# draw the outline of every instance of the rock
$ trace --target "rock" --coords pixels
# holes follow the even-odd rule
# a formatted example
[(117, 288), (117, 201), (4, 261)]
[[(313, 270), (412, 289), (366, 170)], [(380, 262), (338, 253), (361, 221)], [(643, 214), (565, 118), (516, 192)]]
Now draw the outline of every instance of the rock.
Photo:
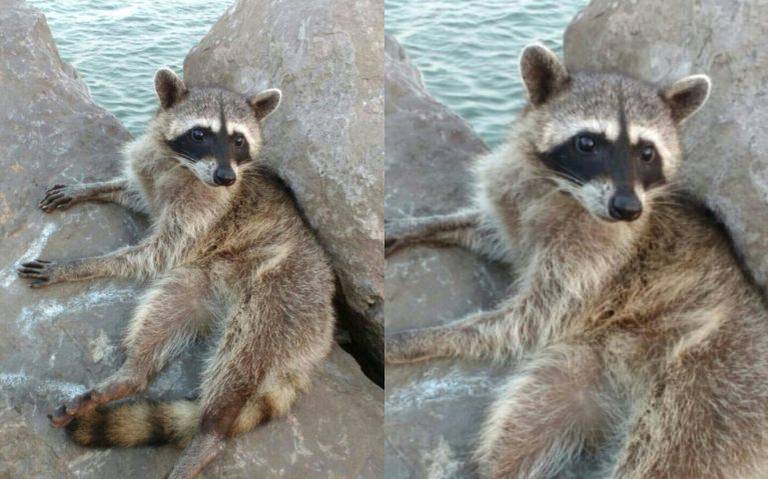
[[(472, 441), (492, 394), (492, 387), (507, 369), (480, 362), (446, 360), (387, 368), (385, 433), (387, 438), (385, 453), (385, 477), (395, 479), (421, 477), (433, 479), (473, 477), (472, 466), (468, 461)], [(486, 147), (463, 120), (434, 99), (426, 90), (419, 73), (395, 39), (387, 36), (385, 42), (386, 100), (386, 169), (387, 186), (385, 208), (387, 218), (447, 213), (467, 205), (470, 158), (487, 151)], [(386, 333), (443, 323), (481, 309), (489, 309), (503, 295), (509, 280), (504, 267), (484, 262), (472, 254), (457, 248), (419, 248), (401, 250), (387, 260), (386, 277)]]
[(570, 68), (614, 69), (652, 81), (668, 82), (689, 74), (706, 73), (712, 78), (713, 86), (708, 103), (684, 125), (685, 164), (681, 171), (685, 185), (704, 200), (726, 224), (749, 268), (763, 287), (768, 281), (768, 211), (768, 98), (764, 92), (768, 80), (768, 52), (764, 47), (764, 40), (768, 35), (768, 4), (760, 2), (725, 4), (716, 0), (669, 2), (656, 1), (624, 2), (594, 0), (570, 23), (565, 36), (565, 61)]
[[(118, 450), (87, 450), (67, 441), (63, 432), (50, 427), (46, 415), (56, 405), (113, 373), (125, 358), (119, 344), (140, 287), (130, 282), (106, 280), (54, 286), (32, 291), (13, 271), (20, 258), (69, 258), (106, 252), (137, 239), (143, 234), (142, 222), (115, 205), (79, 205), (67, 212), (45, 215), (36, 206), (46, 188), (54, 183), (107, 178), (119, 171), (119, 147), (131, 137), (115, 118), (93, 103), (86, 87), (72, 68), (60, 59), (43, 15), (20, 0), (0, 0), (0, 159), (0, 269), (0, 284), (4, 314), (0, 331), (0, 477), (104, 478), (119, 472), (120, 477), (160, 477), (170, 469), (180, 453), (173, 448)], [(337, 348), (316, 378), (310, 393), (301, 398), (287, 419), (272, 422), (231, 442), (222, 458), (208, 469), (204, 477), (252, 478), (254, 474), (265, 477), (382, 477), (382, 391), (364, 376), (352, 358)], [(199, 344), (158, 378), (149, 393), (149, 397), (174, 398), (190, 395), (197, 385), (202, 351), (207, 344)]]
[(281, 88), (284, 94), (283, 105), (266, 123), (264, 156), (292, 186), (307, 216), (332, 258), (348, 308), (354, 314), (341, 316), (341, 322), (350, 332), (354, 349), (368, 375), (383, 385), (383, 225), (382, 205), (384, 178), (381, 166), (384, 153), (383, 110), (383, 21), (382, 6), (380, 0), (321, 0), (317, 1), (285, 0), (278, 4), (265, 0), (240, 0), (226, 12), (184, 62), (184, 78), (190, 85), (216, 84), (244, 93), (271, 87)]

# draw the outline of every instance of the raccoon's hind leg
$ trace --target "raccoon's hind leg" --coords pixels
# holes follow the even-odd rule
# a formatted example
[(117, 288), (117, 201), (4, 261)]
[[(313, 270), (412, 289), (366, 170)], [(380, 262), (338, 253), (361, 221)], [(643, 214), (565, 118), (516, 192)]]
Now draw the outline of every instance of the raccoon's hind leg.
[(38, 205), (46, 214), (56, 210), (65, 210), (76, 204), (88, 201), (105, 202), (114, 202), (139, 213), (148, 214), (149, 210), (144, 200), (139, 192), (133, 188), (128, 180), (124, 178), (117, 178), (109, 181), (69, 185), (57, 184), (47, 190), (45, 196)]
[(543, 352), (525, 366), (499, 391), (482, 428), (480, 441), (475, 454), (482, 477), (493, 479), (511, 478), (522, 479), (543, 479), (556, 477), (574, 465), (585, 451), (597, 450), (605, 438), (611, 419), (610, 413), (612, 409), (605, 394), (602, 368), (596, 354), (587, 347), (558, 345)]
[(233, 306), (226, 328), (215, 353), (203, 375), (200, 400), (201, 418), (199, 431), (185, 450), (170, 475), (170, 479), (188, 479), (194, 477), (217, 456), (227, 438), (246, 431), (271, 418), (285, 414), (298, 395), (307, 385), (309, 375), (329, 352), (333, 337), (333, 314), (329, 298), (326, 304), (296, 296), (294, 290), (299, 280), (275, 275), (250, 288), (240, 303)]
[[(724, 338), (713, 337), (724, 329), (734, 327), (729, 317), (716, 333), (695, 342), (690, 337), (682, 340), (669, 356), (668, 364), (656, 383), (650, 385), (647, 395), (634, 405), (634, 412), (627, 424), (627, 438), (610, 477), (623, 479), (728, 478), (764, 478), (768, 469), (768, 372), (766, 332), (762, 327)], [(757, 325), (765, 320), (762, 316), (754, 319)]]
[(480, 213), (476, 211), (464, 211), (451, 214), (414, 218), (404, 218), (387, 221), (385, 227), (385, 253), (387, 257), (403, 247), (418, 244), (431, 244), (443, 246), (460, 246), (482, 253), (482, 240), (477, 231), (480, 224)]
[(168, 478), (173, 479), (188, 479), (196, 476), (222, 451), (227, 439), (249, 431), (268, 420), (284, 416), (302, 391), (307, 389), (309, 381), (305, 375), (298, 373), (294, 375), (289, 374), (274, 380), (266, 389), (247, 398), (237, 393), (214, 399), (218, 402), (213, 409), (209, 407), (204, 413), (199, 431), (189, 431), (195, 433)]
[(50, 418), (55, 427), (65, 426), (76, 416), (86, 414), (98, 406), (135, 394), (145, 389), (153, 377), (160, 372), (170, 359), (178, 355), (207, 326), (210, 314), (204, 303), (209, 296), (209, 281), (205, 272), (192, 268), (178, 268), (156, 281), (141, 300), (132, 320), (125, 342), (127, 358), (119, 371), (101, 384), (58, 408)]

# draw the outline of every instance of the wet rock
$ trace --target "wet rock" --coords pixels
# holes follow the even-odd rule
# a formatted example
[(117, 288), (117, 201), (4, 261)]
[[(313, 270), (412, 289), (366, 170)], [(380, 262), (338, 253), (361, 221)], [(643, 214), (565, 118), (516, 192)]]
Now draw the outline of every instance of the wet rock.
[(352, 314), (342, 316), (342, 323), (350, 332), (355, 352), (369, 375), (383, 385), (383, 245), (382, 204), (384, 181), (381, 165), (384, 153), (383, 107), (383, 4), (378, 0), (322, 0), (318, 1), (288, 0), (279, 2), (239, 0), (232, 6), (184, 61), (184, 78), (191, 84), (218, 84), (239, 92), (252, 92), (268, 87), (280, 87), (284, 94), (283, 104), (265, 126), (265, 158), (277, 168), (293, 188), (309, 220), (332, 257), (346, 302)]
[[(62, 431), (51, 429), (46, 418), (52, 407), (112, 374), (125, 359), (119, 341), (142, 286), (124, 281), (102, 280), (31, 290), (13, 271), (19, 260), (37, 257), (63, 259), (106, 252), (138, 239), (143, 233), (143, 222), (115, 205), (79, 205), (69, 211), (45, 216), (36, 206), (46, 188), (52, 184), (111, 177), (119, 171), (119, 147), (131, 137), (114, 117), (93, 103), (86, 87), (72, 68), (60, 59), (43, 14), (19, 0), (0, 0), (0, 145), (0, 243), (0, 300), (3, 310), (0, 333), (0, 478), (103, 478), (115, 475), (128, 478), (159, 478), (170, 469), (180, 453), (171, 446), (156, 449), (98, 450), (81, 448), (69, 442)], [(352, 358), (337, 348), (316, 378), (310, 393), (301, 398), (288, 418), (270, 423), (233, 441), (220, 460), (208, 469), (204, 477), (250, 478), (255, 477), (382, 477), (382, 391), (364, 376)], [(203, 344), (198, 345), (159, 377), (148, 394), (152, 397), (175, 398), (191, 395), (198, 383)]]
[(748, 266), (761, 284), (768, 282), (768, 153), (768, 96), (764, 93), (768, 80), (768, 52), (764, 47), (764, 40), (768, 34), (768, 4), (757, 2), (724, 3), (715, 0), (670, 2), (620, 2), (605, 0), (595, 0), (571, 22), (565, 36), (565, 61), (572, 68), (615, 69), (652, 81), (669, 82), (689, 74), (706, 73), (711, 77), (713, 84), (711, 95), (706, 105), (684, 125), (685, 163), (681, 171), (686, 185), (709, 205), (727, 225)]
[[(386, 218), (448, 213), (468, 204), (471, 158), (486, 151), (486, 147), (463, 120), (433, 98), (426, 90), (419, 73), (395, 39), (386, 36), (385, 64), (386, 78)], [(385, 454), (385, 477), (396, 479), (419, 477), (432, 478), (465, 478), (474, 476), (468, 457), (486, 407), (491, 399), (493, 386), (507, 371), (481, 362), (445, 360), (387, 368), (385, 433), (387, 438)], [(386, 261), (386, 328), (388, 334), (402, 330), (444, 323), (481, 309), (489, 309), (503, 295), (509, 280), (504, 267), (484, 262), (474, 255), (458, 248), (418, 248), (400, 250)]]

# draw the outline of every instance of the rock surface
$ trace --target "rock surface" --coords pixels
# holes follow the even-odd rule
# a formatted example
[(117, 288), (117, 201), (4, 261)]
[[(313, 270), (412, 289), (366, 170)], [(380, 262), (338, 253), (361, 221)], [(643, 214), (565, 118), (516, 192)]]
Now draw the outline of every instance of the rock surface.
[[(119, 148), (130, 136), (114, 117), (92, 103), (86, 87), (74, 70), (60, 59), (43, 15), (20, 0), (0, 0), (0, 144), (0, 243), (0, 301), (4, 312), (0, 335), (0, 478), (96, 478), (113, 477), (140, 478), (161, 477), (179, 457), (175, 448), (119, 450), (86, 450), (67, 441), (63, 432), (50, 428), (46, 415), (52, 407), (113, 373), (125, 358), (118, 344), (140, 287), (128, 282), (103, 280), (31, 290), (13, 272), (19, 259), (76, 257), (109, 251), (141, 237), (142, 223), (115, 205), (80, 205), (67, 212), (45, 215), (35, 208), (47, 186), (55, 183), (98, 179), (114, 175), (119, 169)], [(274, 422), (231, 442), (221, 459), (212, 465), (203, 477), (250, 478), (255, 476), (301, 478), (354, 477), (382, 477), (382, 391), (364, 376), (352, 358), (337, 348), (315, 380), (311, 392), (300, 400), (287, 419)], [(148, 394), (152, 397), (182, 397), (194, 391), (200, 366), (201, 343), (159, 377)]]
[(768, 96), (764, 91), (768, 81), (768, 50), (764, 47), (768, 32), (768, 2), (722, 2), (715, 0), (624, 2), (595, 0), (572, 21), (565, 35), (565, 58), (569, 68), (614, 69), (652, 81), (669, 82), (689, 74), (706, 73), (712, 78), (713, 86), (708, 103), (684, 125), (684, 140), (687, 158), (682, 171), (685, 182), (693, 192), (701, 196), (726, 224), (757, 280), (765, 286), (768, 281), (768, 160)]
[[(386, 217), (419, 216), (451, 212), (467, 204), (470, 159), (488, 149), (464, 121), (434, 99), (426, 90), (419, 73), (394, 38), (386, 37), (385, 60), (386, 82)], [(450, 360), (387, 368), (385, 433), (387, 438), (385, 453), (385, 477), (395, 479), (422, 477), (432, 479), (473, 477), (472, 467), (467, 461), (472, 442), (491, 396), (491, 389), (507, 368), (494, 368), (486, 363)], [(509, 280), (502, 266), (485, 263), (472, 254), (457, 248), (412, 248), (399, 251), (387, 260), (386, 279), (386, 333), (443, 323), (481, 309), (488, 309), (503, 295)]]
[(279, 170), (293, 188), (309, 219), (333, 260), (347, 304), (355, 314), (342, 318), (342, 323), (350, 332), (356, 353), (367, 373), (383, 385), (383, 239), (382, 206), (384, 178), (381, 166), (384, 154), (383, 99), (383, 4), (378, 0), (285, 0), (277, 4), (266, 0), (240, 0), (227, 11), (184, 62), (184, 78), (190, 85), (217, 84), (245, 94), (269, 87), (280, 87), (284, 94), (282, 106), (265, 124), (265, 158)]

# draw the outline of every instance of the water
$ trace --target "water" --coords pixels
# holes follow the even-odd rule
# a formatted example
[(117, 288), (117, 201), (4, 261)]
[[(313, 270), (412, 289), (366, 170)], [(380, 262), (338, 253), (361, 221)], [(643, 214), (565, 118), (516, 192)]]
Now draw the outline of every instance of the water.
[(562, 35), (569, 22), (581, 8), (586, 7), (586, 0), (385, 0), (385, 30), (396, 37), (422, 72), (427, 87), (435, 97), (465, 118), (489, 145), (496, 145), (503, 139), (510, 123), (523, 105), (524, 93), (518, 70), (519, 52), (527, 44), (536, 39), (561, 54)]
[(165, 64), (181, 74), (184, 57), (198, 43), (234, 0), (133, 0), (129, 2), (114, 0), (30, 0), (31, 4), (38, 8), (45, 14), (62, 58), (73, 65), (84, 79), (96, 103), (113, 113), (133, 135), (142, 133), (147, 121), (157, 107), (153, 84), (154, 72)]

